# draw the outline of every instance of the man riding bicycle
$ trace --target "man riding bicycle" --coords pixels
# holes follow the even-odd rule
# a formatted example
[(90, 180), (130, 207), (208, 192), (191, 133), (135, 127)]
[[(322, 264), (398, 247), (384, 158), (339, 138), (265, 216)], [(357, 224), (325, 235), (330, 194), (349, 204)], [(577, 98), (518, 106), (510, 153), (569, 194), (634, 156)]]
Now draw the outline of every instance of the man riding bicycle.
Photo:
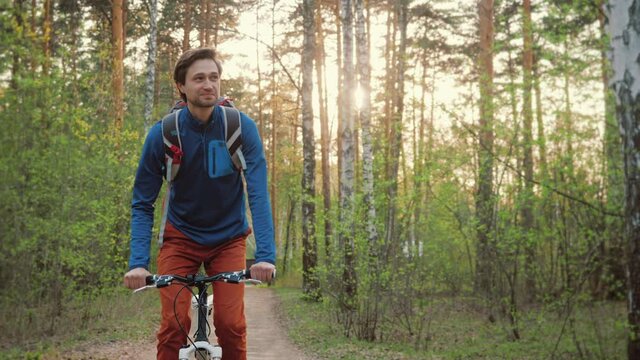
[[(183, 275), (196, 274), (203, 263), (208, 275), (245, 268), (245, 240), (251, 232), (245, 213), (245, 195), (241, 172), (236, 169), (226, 146), (223, 110), (219, 105), (221, 65), (213, 48), (187, 50), (177, 62), (174, 72), (176, 86), (187, 106), (181, 110), (176, 117), (181, 145), (180, 173), (168, 184), (170, 191), (164, 200), (166, 221), (161, 227), (161, 246), (157, 262), (157, 273)], [(145, 286), (145, 279), (149, 274), (150, 243), (153, 224), (154, 204), (161, 188), (166, 170), (162, 123), (158, 122), (150, 130), (144, 144), (133, 189), (129, 270), (124, 277), (124, 285), (132, 289)], [(252, 278), (269, 282), (275, 271), (275, 247), (272, 217), (267, 182), (267, 167), (262, 144), (254, 121), (240, 112), (241, 144), (246, 168), (244, 174), (256, 241), (256, 262), (250, 269)], [(246, 326), (244, 314), (244, 286), (217, 282), (212, 285), (214, 294), (214, 325), (224, 359), (246, 359)], [(158, 334), (158, 359), (177, 359), (179, 349), (187, 340), (182, 328), (190, 328), (189, 309), (191, 294), (187, 291), (179, 292), (180, 286), (168, 286), (160, 290), (162, 309), (162, 320)], [(176, 303), (174, 316), (174, 298)]]

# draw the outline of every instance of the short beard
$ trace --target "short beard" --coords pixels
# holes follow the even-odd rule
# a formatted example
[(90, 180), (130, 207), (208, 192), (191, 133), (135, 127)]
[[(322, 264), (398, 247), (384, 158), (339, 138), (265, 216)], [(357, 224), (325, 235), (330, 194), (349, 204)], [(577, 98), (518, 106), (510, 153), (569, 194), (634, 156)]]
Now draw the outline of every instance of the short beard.
[(217, 98), (214, 99), (209, 101), (201, 101), (197, 96), (196, 98), (188, 102), (197, 107), (208, 108), (212, 107), (217, 104)]

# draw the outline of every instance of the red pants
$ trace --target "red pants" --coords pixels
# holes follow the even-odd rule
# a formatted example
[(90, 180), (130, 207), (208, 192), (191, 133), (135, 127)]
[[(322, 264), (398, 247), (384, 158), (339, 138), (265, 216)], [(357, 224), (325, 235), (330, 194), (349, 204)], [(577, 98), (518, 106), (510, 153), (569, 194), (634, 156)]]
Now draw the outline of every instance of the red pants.
[[(221, 272), (242, 270), (245, 266), (245, 243), (246, 235), (215, 247), (208, 247), (192, 241), (170, 224), (166, 223), (164, 241), (158, 257), (158, 274), (175, 274), (184, 276), (197, 273), (203, 263), (208, 276)], [(212, 284), (214, 297), (214, 321), (215, 333), (223, 352), (223, 360), (246, 360), (246, 323), (244, 313), (244, 285), (215, 282)], [(176, 302), (176, 309), (179, 325), (174, 314), (174, 300), (182, 286), (175, 283), (173, 285), (159, 289), (162, 307), (162, 319), (160, 329), (157, 334), (157, 360), (177, 360), (179, 349), (187, 342), (185, 334), (180, 328), (180, 324), (185, 331), (189, 331), (191, 322), (189, 315), (192, 293), (186, 289), (182, 290)]]

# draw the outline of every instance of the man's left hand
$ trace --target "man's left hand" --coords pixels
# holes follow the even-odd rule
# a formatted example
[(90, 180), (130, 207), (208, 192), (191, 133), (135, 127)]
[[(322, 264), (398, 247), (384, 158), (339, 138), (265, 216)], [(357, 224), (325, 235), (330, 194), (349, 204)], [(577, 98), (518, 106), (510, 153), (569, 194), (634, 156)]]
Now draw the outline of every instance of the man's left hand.
[(258, 280), (262, 282), (270, 282), (275, 275), (276, 268), (273, 264), (266, 262), (258, 262), (251, 266), (250, 271), (252, 279)]

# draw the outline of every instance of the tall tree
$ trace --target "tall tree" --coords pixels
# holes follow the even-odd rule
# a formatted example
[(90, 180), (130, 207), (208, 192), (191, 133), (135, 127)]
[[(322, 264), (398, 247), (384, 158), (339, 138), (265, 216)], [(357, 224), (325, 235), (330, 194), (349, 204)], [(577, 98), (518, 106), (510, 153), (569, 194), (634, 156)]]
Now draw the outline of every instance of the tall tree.
[(533, 236), (534, 226), (533, 202), (534, 198), (533, 187), (534, 166), (533, 165), (533, 126), (532, 90), (533, 86), (532, 78), (533, 60), (533, 33), (531, 15), (531, 0), (524, 0), (522, 8), (523, 24), (523, 128), (523, 152), (524, 186), (522, 198), (521, 219), (525, 242), (526, 261), (525, 284), (528, 295), (535, 299), (535, 267)]
[(637, 61), (640, 55), (640, 3), (636, 0), (611, 0), (607, 6), (608, 12), (609, 30), (611, 42), (611, 62), (613, 71), (610, 83), (616, 97), (617, 111), (617, 117), (622, 138), (624, 163), (625, 183), (625, 206), (626, 238), (629, 254), (627, 259), (628, 275), (628, 359), (640, 359), (640, 139), (640, 70)]
[(113, 104), (114, 124), (117, 135), (122, 127), (124, 114), (124, 83), (123, 42), (124, 31), (123, 14), (123, 0), (112, 0), (112, 48), (113, 70), (112, 89), (113, 87)]
[(343, 77), (342, 94), (346, 95), (342, 98), (342, 114), (340, 139), (342, 160), (340, 164), (340, 224), (341, 228), (340, 238), (344, 251), (342, 306), (346, 313), (345, 319), (345, 331), (349, 332), (352, 320), (349, 316), (354, 309), (357, 286), (355, 274), (355, 230), (354, 216), (355, 212), (354, 180), (355, 172), (354, 165), (355, 159), (353, 131), (354, 131), (354, 92), (355, 86), (353, 59), (353, 17), (351, 0), (341, 0), (340, 14), (342, 26), (343, 64), (342, 69)]
[[(376, 215), (373, 193), (374, 186), (373, 171), (373, 154), (371, 134), (371, 86), (370, 82), (371, 70), (369, 58), (369, 49), (367, 36), (365, 30), (365, 21), (363, 0), (355, 0), (356, 18), (357, 69), (358, 69), (361, 102), (359, 116), (362, 129), (363, 163), (363, 182), (364, 202), (366, 210), (366, 230), (372, 257), (377, 258), (377, 245), (378, 237), (377, 230), (375, 225)], [(373, 272), (377, 271), (374, 267)]]
[(53, 30), (52, 28), (53, 18), (52, 10), (53, 12), (52, 0), (45, 0), (43, 6), (44, 13), (43, 26), (43, 46), (44, 60), (42, 69), (44, 75), (48, 75), (51, 64), (52, 38), (52, 34)]
[(317, 244), (315, 232), (315, 147), (313, 101), (313, 61), (315, 49), (314, 0), (304, 0), (302, 5), (304, 34), (302, 61), (302, 109), (303, 155), (304, 159), (303, 164), (302, 189), (303, 193), (302, 210), (303, 250), (303, 292), (312, 299), (319, 299), (319, 279), (316, 271), (317, 261)]
[(493, 270), (493, 259), (494, 253), (492, 237), (493, 223), (493, 144), (494, 140), (493, 125), (493, 40), (494, 36), (493, 27), (494, 0), (479, 0), (478, 5), (480, 47), (478, 57), (478, 69), (480, 94), (479, 105), (480, 110), (479, 125), (479, 146), (478, 150), (479, 166), (476, 197), (477, 237), (477, 257), (475, 289), (485, 295), (490, 294), (492, 288)]
[(147, 74), (145, 86), (145, 94), (144, 111), (145, 127), (148, 128), (151, 126), (152, 117), (152, 113), (154, 105), (154, 96), (155, 74), (156, 64), (157, 42), (157, 14), (158, 16), (157, 0), (149, 0), (149, 18), (150, 24), (148, 48), (147, 67)]
[(356, 47), (357, 51), (356, 66), (358, 70), (360, 94), (359, 120), (362, 127), (363, 167), (362, 177), (363, 181), (363, 192), (365, 211), (365, 227), (369, 250), (368, 272), (371, 277), (371, 292), (366, 302), (366, 307), (373, 307), (364, 312), (368, 318), (364, 321), (371, 326), (363, 327), (367, 330), (360, 336), (371, 341), (375, 339), (378, 320), (381, 316), (378, 305), (380, 303), (378, 287), (379, 271), (379, 252), (378, 235), (376, 227), (376, 211), (374, 201), (373, 152), (371, 134), (371, 90), (370, 77), (371, 69), (370, 65), (368, 39), (365, 30), (365, 20), (363, 0), (355, 0), (356, 18)]
[[(623, 162), (622, 155), (620, 151), (621, 143), (615, 112), (616, 97), (609, 87), (610, 75), (610, 65), (607, 59), (606, 51), (609, 47), (607, 30), (605, 26), (605, 15), (603, 11), (598, 11), (598, 17), (601, 39), (601, 47), (602, 86), (604, 94), (604, 133), (603, 146), (605, 155), (603, 161), (606, 183), (606, 208), (612, 213), (621, 213), (624, 205), (623, 173), (622, 168)], [(617, 289), (613, 286), (611, 281), (604, 281), (610, 274), (621, 283), (624, 283), (624, 265), (618, 261), (620, 256), (624, 253), (622, 239), (624, 233), (622, 220), (618, 217), (603, 215), (606, 233), (599, 245), (599, 261), (594, 272), (596, 277), (595, 293), (603, 296), (607, 286), (609, 295), (614, 295)], [(599, 0), (599, 9), (603, 6), (606, 0)]]
[(329, 130), (327, 109), (326, 96), (326, 85), (324, 80), (325, 64), (325, 54), (322, 9), (322, 2), (318, 0), (316, 8), (316, 41), (317, 45), (315, 50), (316, 72), (318, 86), (319, 104), (319, 110), (321, 129), (321, 159), (322, 181), (324, 220), (324, 238), (325, 254), (329, 257), (331, 245), (332, 230), (330, 213), (331, 207), (331, 178), (329, 162), (330, 135)]
[(389, 169), (388, 178), (391, 183), (389, 186), (387, 195), (388, 203), (386, 221), (386, 245), (393, 248), (397, 242), (396, 215), (397, 205), (398, 177), (401, 148), (403, 145), (402, 138), (404, 103), (404, 84), (406, 61), (407, 29), (408, 23), (408, 8), (409, 0), (403, 0), (395, 4), (396, 19), (399, 21), (400, 41), (395, 67), (393, 67), (395, 76), (395, 89), (392, 93), (392, 108), (391, 123), (389, 135), (389, 160), (388, 158)]
[(183, 17), (184, 25), (183, 31), (182, 50), (183, 52), (190, 49), (190, 34), (192, 29), (192, 25), (191, 20), (192, 19), (191, 0), (184, 0), (183, 7), (184, 5), (184, 19)]

